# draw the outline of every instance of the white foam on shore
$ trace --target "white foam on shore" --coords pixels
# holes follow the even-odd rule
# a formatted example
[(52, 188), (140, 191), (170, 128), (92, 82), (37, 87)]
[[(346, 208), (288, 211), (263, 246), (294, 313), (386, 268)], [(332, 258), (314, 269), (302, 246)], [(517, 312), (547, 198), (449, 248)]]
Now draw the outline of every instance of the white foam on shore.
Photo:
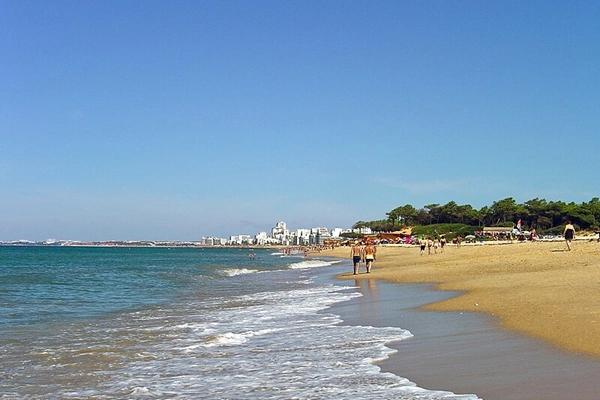
[[(237, 296), (227, 301), (247, 306), (211, 309), (203, 319), (196, 322), (199, 326), (195, 328), (188, 315), (182, 315), (192, 326), (179, 323), (175, 325), (180, 331), (170, 333), (177, 338), (178, 348), (172, 348), (170, 342), (157, 343), (153, 350), (154, 358), (138, 363), (131, 363), (118, 374), (119, 379), (112, 382), (112, 392), (130, 392), (133, 398), (174, 394), (176, 398), (189, 399), (201, 392), (206, 399), (235, 398), (259, 399), (318, 398), (341, 398), (421, 400), (477, 400), (475, 395), (456, 395), (450, 392), (426, 390), (405, 378), (389, 373), (382, 373), (376, 362), (387, 359), (394, 351), (385, 344), (413, 337), (409, 331), (396, 327), (382, 327), (341, 325), (340, 316), (326, 312), (332, 304), (361, 296), (358, 292), (348, 292), (349, 287), (322, 286), (280, 291), (268, 291)], [(204, 321), (210, 321), (211, 333), (199, 328), (208, 325)], [(133, 392), (130, 387), (133, 382), (141, 390)]]
[(244, 268), (228, 268), (230, 269), (225, 269), (220, 271), (222, 275), (233, 277), (234, 276), (243, 275), (248, 274), (257, 273), (260, 271)]
[[(245, 268), (223, 268), (222, 290), (204, 297), (202, 290), (173, 302), (132, 312), (125, 311), (116, 318), (112, 317), (69, 326), (62, 340), (51, 334), (42, 341), (28, 343), (34, 352), (42, 349), (49, 352), (35, 369), (25, 369), (21, 364), (10, 373), (22, 375), (25, 382), (34, 374), (48, 385), (39, 389), (61, 398), (145, 399), (150, 398), (166, 398), (186, 400), (201, 398), (210, 399), (333, 399), (354, 398), (368, 400), (477, 400), (475, 395), (461, 396), (447, 392), (423, 390), (407, 379), (390, 373), (383, 373), (375, 362), (384, 360), (395, 352), (386, 344), (412, 337), (410, 332), (399, 327), (361, 326), (343, 325), (341, 317), (330, 309), (332, 305), (362, 296), (353, 286), (314, 283), (314, 276), (322, 272), (313, 268), (335, 265), (338, 261), (305, 259), (283, 269), (271, 270), (268, 274)], [(80, 379), (72, 371), (85, 371), (89, 379), (57, 391), (56, 378)], [(76, 358), (82, 344), (95, 347)], [(19, 398), (48, 398), (25, 396)], [(235, 280), (226, 278), (239, 275)]]
[(289, 267), (291, 269), (302, 269), (322, 267), (330, 266), (336, 264), (340, 262), (339, 260), (329, 261), (314, 259), (308, 259), (310, 260), (305, 260), (295, 263), (290, 264)]

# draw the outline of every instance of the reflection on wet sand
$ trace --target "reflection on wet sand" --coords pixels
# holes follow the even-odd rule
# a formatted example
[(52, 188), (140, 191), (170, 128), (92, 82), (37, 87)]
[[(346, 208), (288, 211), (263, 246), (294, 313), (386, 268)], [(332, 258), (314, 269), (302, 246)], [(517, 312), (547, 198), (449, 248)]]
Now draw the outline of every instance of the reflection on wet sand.
[(355, 279), (355, 284), (359, 289), (359, 291), (363, 296), (359, 304), (360, 318), (375, 318), (380, 319), (382, 316), (381, 306), (382, 304), (380, 300), (379, 293), (376, 280), (371, 278), (367, 279)]

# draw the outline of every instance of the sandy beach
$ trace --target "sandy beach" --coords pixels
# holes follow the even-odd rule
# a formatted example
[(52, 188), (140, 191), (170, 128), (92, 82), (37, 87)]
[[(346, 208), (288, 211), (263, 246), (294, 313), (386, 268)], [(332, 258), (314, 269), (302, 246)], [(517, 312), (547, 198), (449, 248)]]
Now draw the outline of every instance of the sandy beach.
[[(600, 359), (600, 244), (593, 240), (578, 240), (573, 243), (573, 251), (567, 252), (565, 242), (533, 242), (487, 245), (447, 245), (443, 253), (420, 255), (418, 247), (378, 246), (377, 257), (372, 273), (366, 275), (363, 264), (360, 275), (354, 276), (351, 271), (339, 277), (354, 279), (380, 279), (391, 282), (416, 283), (433, 283), (438, 290), (462, 292), (462, 294), (424, 306), (425, 309), (439, 311), (472, 311), (483, 312), (495, 317), (502, 327), (542, 340), (572, 353), (586, 355)], [(324, 251), (322, 255), (350, 259), (349, 246)]]
[[(415, 335), (412, 339), (388, 345), (399, 352), (379, 364), (382, 369), (405, 377), (428, 389), (450, 390), (457, 394), (474, 393), (486, 400), (551, 400), (595, 398), (600, 391), (600, 336), (598, 318), (600, 311), (600, 243), (580, 240), (573, 244), (573, 251), (567, 253), (565, 242), (547, 242), (476, 245), (447, 245), (444, 253), (420, 255), (419, 247), (397, 246), (379, 246), (373, 270), (367, 275), (363, 262), (359, 275), (353, 275), (351, 267), (338, 278), (352, 280), (363, 296), (335, 307), (346, 323), (351, 325), (396, 326), (408, 329)], [(321, 255), (347, 259), (350, 266), (350, 247), (322, 251)]]

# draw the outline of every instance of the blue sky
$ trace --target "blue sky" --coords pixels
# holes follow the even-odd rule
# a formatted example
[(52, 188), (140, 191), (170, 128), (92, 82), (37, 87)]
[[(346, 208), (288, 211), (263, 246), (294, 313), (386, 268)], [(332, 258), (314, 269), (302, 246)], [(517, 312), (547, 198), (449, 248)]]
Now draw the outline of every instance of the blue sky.
[(289, 228), (349, 227), (357, 221), (382, 219), (396, 206), (454, 202), (479, 208), (510, 196), (520, 203), (535, 198), (582, 203), (600, 195), (597, 173), (600, 144), (600, 2), (594, 1), (80, 1), (0, 1), (0, 240), (32, 239), (127, 240), (197, 240), (203, 236), (251, 234), (270, 229), (278, 220), (286, 221)]

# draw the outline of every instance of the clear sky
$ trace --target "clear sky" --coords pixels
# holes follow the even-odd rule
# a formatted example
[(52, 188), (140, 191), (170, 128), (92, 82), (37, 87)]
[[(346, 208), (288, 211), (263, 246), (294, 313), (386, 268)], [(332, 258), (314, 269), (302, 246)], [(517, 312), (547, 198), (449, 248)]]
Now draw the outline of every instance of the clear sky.
[(600, 195), (598, 176), (600, 137), (600, 1), (590, 1), (354, 1), (350, 0), (192, 1), (46, 1), (0, 0), (0, 240), (32, 239), (127, 240), (197, 240), (204, 236), (226, 236), (267, 231), (282, 219), (292, 229), (322, 226), (348, 228), (357, 221), (382, 219), (396, 206), (454, 202), (480, 208), (510, 196), (520, 203), (535, 198), (580, 203)]

